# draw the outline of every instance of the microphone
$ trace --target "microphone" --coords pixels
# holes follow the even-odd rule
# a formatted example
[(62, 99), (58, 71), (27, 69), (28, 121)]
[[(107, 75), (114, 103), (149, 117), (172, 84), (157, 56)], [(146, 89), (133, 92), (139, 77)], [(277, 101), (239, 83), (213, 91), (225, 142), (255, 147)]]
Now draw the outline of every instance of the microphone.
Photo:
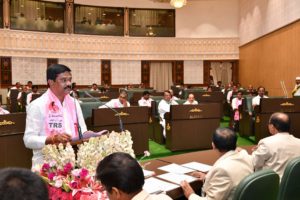
[(79, 140), (83, 139), (83, 135), (81, 129), (81, 125), (80, 127), (78, 116), (76, 102), (76, 98), (74, 94), (73, 87), (73, 85), (70, 86), (70, 87), (73, 92), (73, 96), (75, 108), (75, 111), (77, 123), (77, 128)]
[(95, 100), (111, 110), (115, 113), (116, 113), (116, 114), (119, 118), (119, 124), (121, 132), (122, 132), (124, 131), (123, 124), (120, 114), (117, 110), (107, 105), (105, 105), (107, 104), (103, 102), (93, 96), (89, 93), (87, 92), (89, 91), (84, 91), (84, 95), (85, 93), (86, 95), (94, 100)]

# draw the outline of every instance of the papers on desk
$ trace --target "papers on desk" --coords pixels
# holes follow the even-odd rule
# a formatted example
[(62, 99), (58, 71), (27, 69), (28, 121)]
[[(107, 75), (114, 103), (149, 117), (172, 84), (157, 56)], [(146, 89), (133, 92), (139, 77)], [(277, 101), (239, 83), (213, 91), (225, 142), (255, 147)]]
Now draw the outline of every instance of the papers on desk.
[(159, 193), (169, 191), (174, 189), (180, 187), (179, 185), (174, 185), (176, 184), (166, 182), (162, 180), (156, 179), (158, 178), (150, 177), (152, 178), (145, 179), (145, 183), (143, 187), (144, 190), (151, 194)]
[(151, 177), (151, 176), (155, 175), (155, 172), (153, 171), (151, 171), (143, 169), (143, 173), (145, 178)]
[(161, 167), (158, 168), (158, 169), (168, 172), (172, 173), (181, 174), (189, 173), (195, 171), (194, 169), (190, 169), (179, 165), (177, 164), (171, 164)]
[(158, 177), (165, 180), (178, 184), (179, 184), (183, 181), (185, 180), (185, 181), (189, 182), (189, 183), (197, 180), (196, 178), (188, 175), (183, 174), (167, 173), (165, 174), (163, 174), (156, 177)]
[(185, 167), (199, 171), (206, 173), (213, 167), (211, 165), (207, 165), (202, 163), (194, 162), (190, 162), (185, 164), (181, 165), (184, 167)]

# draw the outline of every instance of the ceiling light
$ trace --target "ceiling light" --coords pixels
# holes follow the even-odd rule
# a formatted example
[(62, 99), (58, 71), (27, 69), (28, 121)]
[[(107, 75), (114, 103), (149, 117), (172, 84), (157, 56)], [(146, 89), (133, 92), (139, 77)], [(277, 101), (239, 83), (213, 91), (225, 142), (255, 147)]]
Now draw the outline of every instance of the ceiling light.
[(186, 5), (187, 1), (188, 0), (171, 0), (170, 3), (173, 7), (178, 8), (180, 8)]

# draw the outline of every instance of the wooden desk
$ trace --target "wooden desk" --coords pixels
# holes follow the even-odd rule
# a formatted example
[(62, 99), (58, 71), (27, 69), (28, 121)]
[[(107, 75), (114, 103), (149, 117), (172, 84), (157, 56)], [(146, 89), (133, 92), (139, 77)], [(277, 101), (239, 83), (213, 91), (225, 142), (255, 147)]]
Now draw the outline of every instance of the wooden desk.
[(25, 129), (25, 125), (26, 113), (14, 113), (6, 115), (0, 115), (0, 150), (1, 154), (0, 159), (0, 168), (7, 167), (18, 167), (31, 168), (31, 164), (32, 152), (31, 150), (26, 148), (23, 141), (23, 137)]
[(212, 133), (219, 127), (220, 123), (220, 114), (221, 110), (218, 103), (209, 103), (201, 104), (196, 105), (171, 105), (170, 109), (170, 113), (165, 113), (166, 126), (166, 147), (173, 151), (177, 150), (200, 149), (207, 149), (211, 148), (211, 141)]
[[(170, 163), (183, 164), (194, 161), (210, 165), (213, 165), (215, 162), (219, 157), (219, 155), (217, 151), (211, 149), (211, 150), (200, 151), (183, 154), (165, 157), (155, 160), (153, 160), (142, 163), (145, 168), (145, 169), (149, 170), (154, 171), (156, 176), (161, 174), (168, 173), (158, 169), (160, 167), (170, 164)], [(175, 189), (167, 192), (167, 196), (168, 195), (173, 199), (175, 199), (182, 198), (184, 195), (182, 190), (181, 187), (179, 187)], [(195, 191), (199, 191), (201, 188), (203, 183), (200, 181), (196, 181), (192, 183), (191, 184), (191, 185)], [(244, 146), (240, 147), (248, 151), (248, 154), (252, 152), (253, 145), (249, 146)]]
[(298, 122), (300, 118), (300, 98), (262, 98), (255, 117), (255, 134), (257, 143), (260, 139), (270, 136), (270, 134), (268, 128), (268, 124), (270, 116), (275, 112), (283, 112), (288, 114), (291, 120), (291, 129), (290, 134), (294, 135), (295, 137), (300, 138), (300, 123), (298, 123)]

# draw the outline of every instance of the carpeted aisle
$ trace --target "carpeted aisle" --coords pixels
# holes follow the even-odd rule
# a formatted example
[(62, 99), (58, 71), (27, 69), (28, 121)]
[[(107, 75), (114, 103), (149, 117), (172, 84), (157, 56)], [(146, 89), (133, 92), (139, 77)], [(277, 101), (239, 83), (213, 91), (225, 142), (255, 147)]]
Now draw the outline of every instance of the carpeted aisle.
[[(173, 152), (169, 150), (164, 146), (166, 145), (161, 145), (151, 140), (149, 140), (149, 146), (150, 154), (152, 155), (142, 160), (148, 160), (162, 157), (179, 154), (195, 151), (199, 151), (198, 150), (194, 150), (178, 151)], [(239, 135), (238, 140), (238, 146), (252, 145), (256, 144), (254, 142), (254, 137), (246, 138), (240, 137)], [(221, 120), (220, 127), (228, 127), (230, 118), (229, 117), (225, 117)], [(142, 157), (140, 156), (137, 158), (139, 159)]]

